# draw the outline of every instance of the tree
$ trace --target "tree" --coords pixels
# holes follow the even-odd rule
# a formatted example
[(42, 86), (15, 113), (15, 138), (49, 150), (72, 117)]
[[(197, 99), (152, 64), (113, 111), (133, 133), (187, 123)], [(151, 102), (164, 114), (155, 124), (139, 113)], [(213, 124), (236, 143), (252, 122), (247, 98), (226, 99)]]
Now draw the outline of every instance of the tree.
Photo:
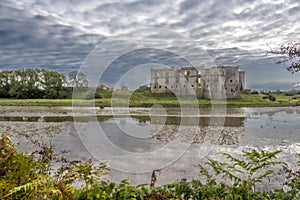
[(277, 64), (284, 63), (288, 62), (289, 64), (287, 68), (287, 70), (293, 73), (298, 72), (300, 69), (300, 42), (291, 42), (293, 43), (283, 44), (278, 48), (269, 52), (267, 52), (275, 55), (279, 55), (283, 56), (282, 59), (276, 62)]
[(109, 89), (109, 87), (103, 84), (100, 84), (97, 88), (98, 91), (104, 91)]
[(84, 73), (75, 71), (70, 71), (72, 72), (69, 72), (68, 76), (69, 80), (68, 80), (70, 85), (73, 87), (78, 89), (79, 88), (84, 88), (88, 87), (88, 83), (89, 85), (86, 75)]
[(38, 69), (24, 69), (21, 74), (23, 77), (25, 81), (24, 82), (24, 86), (22, 86), (26, 88), (25, 90), (27, 94), (26, 93), (27, 98), (37, 98), (40, 96), (39, 83), (39, 76), (40, 70)]
[(146, 85), (143, 85), (141, 86), (137, 89), (134, 91), (139, 92), (144, 92), (151, 91), (151, 88), (150, 87)]
[(36, 69), (20, 69), (16, 70), (4, 70), (0, 72), (0, 97), (9, 97), (26, 99), (29, 98), (63, 98), (65, 95), (65, 90), (64, 86), (65, 80), (65, 76), (59, 72), (46, 70)]
[(35, 88), (35, 84), (37, 81), (36, 77), (37, 79), (36, 71), (35, 71), (31, 69), (21, 69), (13, 71), (13, 72), (10, 77), (10, 86), (9, 95), (12, 97), (25, 99), (30, 98), (34, 98), (31, 96), (35, 96), (34, 92), (32, 92), (39, 89)]
[(120, 89), (123, 91), (128, 91), (128, 87), (126, 85), (122, 85)]
[(5, 98), (10, 97), (9, 92), (11, 86), (10, 82), (10, 78), (13, 71), (11, 70), (4, 70), (0, 71), (0, 96), (1, 98)]
[(43, 70), (43, 75), (44, 81), (43, 79), (44, 94), (44, 98), (48, 98), (52, 99), (59, 98), (63, 98), (65, 94), (64, 88), (63, 86), (65, 82), (65, 77), (64, 75), (60, 73), (55, 71)]

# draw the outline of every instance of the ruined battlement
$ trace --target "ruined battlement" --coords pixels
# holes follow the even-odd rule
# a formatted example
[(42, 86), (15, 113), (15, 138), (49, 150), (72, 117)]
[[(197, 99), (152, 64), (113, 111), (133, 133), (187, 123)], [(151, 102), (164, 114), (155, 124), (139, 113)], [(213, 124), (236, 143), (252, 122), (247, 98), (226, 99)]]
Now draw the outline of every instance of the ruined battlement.
[(245, 71), (240, 71), (238, 67), (228, 67), (221, 66), (219, 67), (206, 68), (202, 67), (184, 67), (179, 69), (171, 68), (155, 69), (151, 69), (151, 80), (150, 84), (152, 93), (164, 93), (171, 92), (177, 95), (194, 95), (201, 98), (216, 99), (237, 99), (241, 97), (241, 93), (245, 88)]

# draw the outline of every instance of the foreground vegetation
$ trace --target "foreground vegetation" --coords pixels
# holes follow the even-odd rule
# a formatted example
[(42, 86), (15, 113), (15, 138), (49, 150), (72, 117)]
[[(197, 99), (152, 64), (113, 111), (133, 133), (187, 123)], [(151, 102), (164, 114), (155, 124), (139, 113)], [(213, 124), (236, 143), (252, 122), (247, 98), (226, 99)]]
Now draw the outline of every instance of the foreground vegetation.
[[(241, 159), (234, 157), (231, 154), (221, 153), (228, 160), (224, 162), (207, 158), (205, 165), (199, 165), (199, 172), (200, 176), (204, 176), (204, 180), (196, 180), (188, 181), (184, 179), (174, 183), (160, 186), (155, 186), (156, 176), (153, 170), (150, 184), (134, 186), (130, 185), (128, 181), (124, 180), (119, 183), (113, 183), (102, 178), (109, 170), (106, 163), (96, 163), (91, 160), (83, 161), (69, 161), (59, 154), (55, 154), (53, 146), (33, 141), (36, 147), (34, 151), (30, 153), (24, 153), (17, 151), (14, 145), (6, 135), (0, 135), (0, 199), (65, 199), (69, 200), (76, 199), (108, 199), (112, 200), (139, 199), (153, 200), (160, 199), (176, 199), (180, 200), (187, 199), (230, 199), (234, 200), (239, 199), (300, 199), (300, 177), (299, 164), (297, 170), (291, 170), (287, 168), (285, 163), (280, 162), (276, 159), (280, 151), (270, 152), (253, 150), (244, 152)], [(273, 166), (282, 167), (281, 176), (287, 176), (283, 184), (287, 189), (280, 188), (268, 191), (258, 191), (256, 186), (260, 183), (266, 183), (276, 172)], [(60, 163), (59, 167), (54, 169), (52, 163)]]
[[(197, 99), (198, 103), (200, 107), (208, 107), (212, 105), (221, 105), (225, 104), (229, 107), (240, 107), (279, 106), (296, 106), (300, 105), (300, 95), (298, 91), (280, 92), (260, 92), (247, 90), (242, 93), (241, 99), (229, 99), (225, 101), (219, 100), (221, 101), (216, 100), (212, 101), (207, 99)], [(110, 107), (112, 104), (112, 99), (113, 89), (108, 89), (104, 90), (99, 88), (95, 90), (86, 90), (76, 94), (72, 101), (72, 94), (68, 94), (69, 98), (61, 99), (22, 99), (4, 98), (0, 98), (0, 105), (11, 105), (34, 106), (72, 106), (72, 104), (80, 106), (90, 106), (94, 105), (100, 107)], [(130, 98), (129, 105), (131, 107), (150, 107), (153, 105), (158, 104), (167, 107), (179, 107), (180, 105), (178, 99), (175, 95), (166, 93), (167, 94), (156, 94), (152, 93), (148, 90), (142, 91), (126, 91), (118, 90), (113, 96), (113, 101), (115, 106), (128, 106), (126, 100)], [(184, 105), (190, 103), (189, 99), (181, 102)]]

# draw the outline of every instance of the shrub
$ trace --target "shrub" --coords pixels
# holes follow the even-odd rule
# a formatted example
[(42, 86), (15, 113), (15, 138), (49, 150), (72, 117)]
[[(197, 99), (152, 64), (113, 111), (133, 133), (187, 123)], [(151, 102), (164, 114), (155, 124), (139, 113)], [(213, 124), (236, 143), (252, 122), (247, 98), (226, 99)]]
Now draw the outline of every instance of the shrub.
[(286, 96), (293, 96), (297, 93), (294, 91), (289, 91), (284, 94)]
[(250, 95), (251, 93), (251, 89), (245, 89), (241, 92), (244, 94)]
[(271, 101), (276, 101), (276, 97), (270, 94), (269, 93), (268, 99)]
[(102, 97), (99, 93), (92, 91), (91, 91), (87, 94), (86, 99), (86, 100), (97, 99), (101, 99)]
[(260, 93), (256, 90), (253, 90), (252, 89), (251, 94), (258, 94)]
[[(53, 145), (48, 146), (44, 143), (39, 143), (33, 140), (32, 141), (37, 149), (30, 154), (26, 153), (17, 152), (8, 137), (0, 134), (0, 159), (1, 163), (0, 190), (0, 199), (74, 199), (74, 193), (77, 189), (72, 185), (76, 182), (83, 181), (83, 185), (79, 188), (83, 191), (88, 192), (92, 185), (96, 183), (101, 175), (105, 174), (107, 170), (106, 163), (100, 163), (97, 165), (90, 160), (84, 162), (78, 161), (68, 161), (60, 154), (55, 154)], [(63, 164), (57, 169), (52, 169), (52, 163), (59, 162)]]
[(269, 95), (270, 92), (268, 91), (261, 91), (261, 93), (265, 95)]
[[(300, 161), (298, 161), (297, 166), (297, 168), (291, 169), (286, 166), (283, 167), (280, 174), (284, 174), (286, 176), (285, 179), (284, 185), (288, 187), (289, 190), (286, 192), (286, 196), (294, 197), (298, 199), (300, 199)], [(281, 191), (281, 193), (285, 193), (283, 192)], [(280, 193), (280, 190), (279, 191)]]
[(269, 96), (263, 96), (262, 99), (269, 99)]
[(134, 91), (139, 92), (144, 92), (151, 91), (151, 88), (146, 85), (143, 85), (141, 86), (137, 89)]

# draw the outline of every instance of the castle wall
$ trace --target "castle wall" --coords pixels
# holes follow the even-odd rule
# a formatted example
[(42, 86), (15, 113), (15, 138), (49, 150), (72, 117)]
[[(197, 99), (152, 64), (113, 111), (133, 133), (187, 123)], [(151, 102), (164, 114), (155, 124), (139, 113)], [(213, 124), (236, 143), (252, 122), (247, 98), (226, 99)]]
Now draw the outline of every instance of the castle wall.
[(151, 69), (151, 91), (155, 93), (162, 93), (171, 92), (177, 95), (191, 95), (204, 98), (220, 99), (233, 98), (233, 99), (240, 98), (241, 92), (245, 87), (245, 72), (239, 71), (239, 67), (224, 67), (202, 68), (186, 67), (177, 70), (173, 68), (155, 69)]

